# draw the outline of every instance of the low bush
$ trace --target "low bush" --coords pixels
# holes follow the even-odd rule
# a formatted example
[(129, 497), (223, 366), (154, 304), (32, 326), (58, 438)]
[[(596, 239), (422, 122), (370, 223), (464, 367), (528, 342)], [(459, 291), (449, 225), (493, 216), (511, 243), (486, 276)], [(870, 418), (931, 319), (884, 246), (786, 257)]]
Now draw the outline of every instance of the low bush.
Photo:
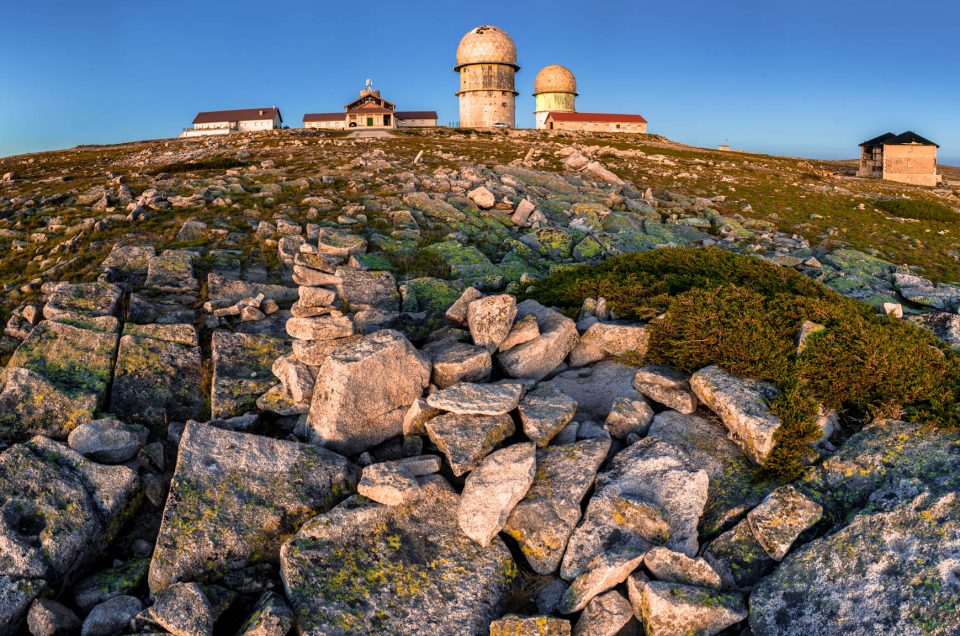
[(943, 222), (955, 222), (960, 221), (960, 214), (955, 210), (934, 201), (921, 199), (883, 199), (873, 202), (876, 207), (898, 217), (919, 220)]
[[(538, 284), (532, 296), (574, 315), (585, 297), (604, 296), (618, 315), (639, 320), (664, 314), (650, 323), (650, 348), (644, 359), (632, 362), (670, 364), (688, 373), (716, 363), (736, 375), (774, 382), (783, 394), (769, 405), (784, 423), (778, 432), (776, 449), (764, 467), (778, 476), (791, 477), (800, 473), (808, 446), (819, 434), (815, 421), (820, 406), (862, 419), (907, 416), (956, 426), (960, 407), (960, 360), (927, 332), (902, 321), (876, 316), (867, 306), (842, 296), (788, 268), (778, 267), (759, 259), (710, 248), (681, 248), (619, 256), (597, 266), (579, 267), (552, 276)], [(822, 324), (826, 329), (809, 338), (802, 353), (797, 352), (797, 338), (804, 320)]]

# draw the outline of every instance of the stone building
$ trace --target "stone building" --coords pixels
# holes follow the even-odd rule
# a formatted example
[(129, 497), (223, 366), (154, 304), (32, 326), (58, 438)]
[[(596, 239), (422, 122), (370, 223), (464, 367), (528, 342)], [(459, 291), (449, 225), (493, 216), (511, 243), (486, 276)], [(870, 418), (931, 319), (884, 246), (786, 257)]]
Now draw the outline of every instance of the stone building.
[(395, 104), (383, 98), (378, 90), (373, 88), (371, 81), (367, 80), (366, 86), (361, 92), (359, 98), (347, 104), (342, 112), (305, 114), (303, 118), (304, 128), (338, 129), (357, 128), (378, 128), (383, 129), (423, 127), (432, 127), (437, 125), (438, 117), (435, 111), (397, 111)]
[(917, 185), (935, 186), (943, 179), (936, 171), (938, 145), (931, 141), (922, 137), (910, 130), (899, 135), (889, 132), (860, 144), (861, 154), (858, 177), (876, 178)]
[(595, 113), (561, 112), (549, 112), (546, 117), (544, 128), (548, 130), (565, 130), (612, 133), (646, 133), (648, 122), (642, 115)]
[(569, 69), (563, 66), (554, 64), (544, 67), (536, 76), (534, 86), (536, 129), (545, 129), (547, 116), (551, 112), (576, 112), (575, 101), (577, 94), (577, 86), (575, 77)]
[(193, 121), (193, 128), (184, 128), (180, 137), (190, 137), (227, 134), (239, 132), (249, 132), (276, 129), (282, 127), (283, 121), (279, 108), (275, 106), (270, 108), (260, 108), (218, 111), (200, 112)]
[(597, 113), (576, 113), (577, 82), (574, 74), (567, 68), (560, 65), (547, 65), (536, 76), (534, 86), (536, 128), (540, 130), (571, 130), (593, 132), (624, 133), (647, 133), (647, 121), (642, 115)]
[(483, 128), (498, 125), (505, 125), (511, 128), (515, 127), (515, 99), (518, 94), (515, 89), (515, 75), (518, 70), (516, 45), (508, 34), (497, 27), (488, 25), (474, 28), (461, 38), (457, 51), (455, 71), (459, 73), (460, 87), (458, 92), (460, 117), (460, 126), (467, 128)]

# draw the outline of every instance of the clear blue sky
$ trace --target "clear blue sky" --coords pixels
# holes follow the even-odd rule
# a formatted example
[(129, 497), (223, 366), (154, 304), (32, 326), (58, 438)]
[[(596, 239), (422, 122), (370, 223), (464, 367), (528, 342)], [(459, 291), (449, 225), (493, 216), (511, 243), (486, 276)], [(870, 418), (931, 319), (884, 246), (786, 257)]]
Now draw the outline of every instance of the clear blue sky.
[(454, 55), (458, 40), (470, 27), (490, 23), (508, 30), (519, 49), (518, 125), (533, 126), (532, 81), (538, 69), (551, 62), (569, 66), (579, 79), (578, 111), (638, 112), (650, 120), (650, 130), (693, 145), (714, 146), (725, 141), (745, 150), (828, 158), (854, 157), (859, 142), (884, 132), (911, 129), (941, 144), (941, 161), (960, 165), (960, 3), (956, 0), (695, 0), (649, 1), (486, 0), (476, 2), (364, 1), (120, 0), (5, 2), (0, 22), (0, 156), (76, 145), (175, 136), (201, 110), (280, 105), (286, 124), (299, 127), (304, 112), (335, 111), (355, 96), (367, 77), (403, 110), (438, 110), (442, 123), (458, 120)]

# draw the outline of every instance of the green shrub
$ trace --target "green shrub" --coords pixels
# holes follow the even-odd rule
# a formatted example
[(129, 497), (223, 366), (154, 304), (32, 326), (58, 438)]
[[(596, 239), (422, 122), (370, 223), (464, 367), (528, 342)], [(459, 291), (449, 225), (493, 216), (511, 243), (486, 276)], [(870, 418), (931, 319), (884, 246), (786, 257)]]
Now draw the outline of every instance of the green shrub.
[(743, 257), (719, 248), (687, 248), (656, 250), (622, 255), (595, 265), (580, 265), (566, 269), (550, 277), (537, 286), (536, 298), (545, 304), (556, 306), (569, 315), (576, 315), (584, 298), (601, 296), (607, 299), (609, 305), (620, 317), (637, 320), (649, 319), (665, 311), (674, 296), (692, 289), (714, 289), (725, 284), (732, 284), (752, 289), (765, 295), (785, 293), (816, 298), (835, 296), (830, 290), (789, 269), (774, 266), (759, 259)]
[(948, 207), (934, 201), (922, 199), (882, 199), (874, 202), (875, 206), (898, 217), (919, 220), (946, 222), (955, 222), (960, 221), (960, 213)]
[[(714, 249), (683, 248), (653, 251), (617, 257), (597, 266), (580, 267), (551, 276), (540, 283), (532, 295), (544, 303), (556, 305), (568, 313), (576, 313), (585, 297), (605, 296), (619, 316), (639, 319), (665, 314), (650, 323), (650, 346), (645, 358), (632, 362), (669, 364), (689, 373), (714, 363), (734, 374), (774, 382), (783, 393), (769, 404), (782, 421), (775, 450), (764, 467), (778, 476), (793, 477), (800, 472), (809, 444), (819, 436), (816, 420), (819, 405), (858, 418), (909, 416), (955, 426), (960, 402), (960, 361), (929, 333), (904, 322), (874, 315), (867, 306), (841, 296), (789, 268), (778, 267), (764, 261)], [(808, 340), (802, 354), (797, 354), (797, 339), (802, 323), (807, 320), (824, 325), (826, 329)]]

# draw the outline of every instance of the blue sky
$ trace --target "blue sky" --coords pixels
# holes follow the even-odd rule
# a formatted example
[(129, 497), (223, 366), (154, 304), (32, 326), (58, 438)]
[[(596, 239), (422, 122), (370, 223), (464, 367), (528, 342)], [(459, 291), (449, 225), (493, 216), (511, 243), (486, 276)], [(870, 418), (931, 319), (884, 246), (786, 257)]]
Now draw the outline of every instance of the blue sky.
[(941, 161), (960, 166), (960, 3), (955, 0), (810, 0), (794, 2), (775, 0), (569, 1), (514, 0), (510, 2), (341, 1), (107, 0), (6, 2), (0, 25), (0, 156), (77, 145), (175, 136), (201, 110), (280, 105), (287, 125), (300, 126), (303, 113), (338, 110), (356, 95), (367, 77), (403, 110), (438, 110), (442, 123), (458, 120), (454, 55), (459, 38), (474, 25), (495, 24), (510, 32), (519, 47), (518, 126), (533, 126), (532, 83), (537, 70), (550, 62), (573, 69), (579, 84), (578, 110), (641, 113), (650, 121), (650, 130), (689, 144), (712, 146), (726, 142), (745, 150), (826, 158), (853, 158), (859, 142), (882, 133), (910, 129), (941, 144)]

